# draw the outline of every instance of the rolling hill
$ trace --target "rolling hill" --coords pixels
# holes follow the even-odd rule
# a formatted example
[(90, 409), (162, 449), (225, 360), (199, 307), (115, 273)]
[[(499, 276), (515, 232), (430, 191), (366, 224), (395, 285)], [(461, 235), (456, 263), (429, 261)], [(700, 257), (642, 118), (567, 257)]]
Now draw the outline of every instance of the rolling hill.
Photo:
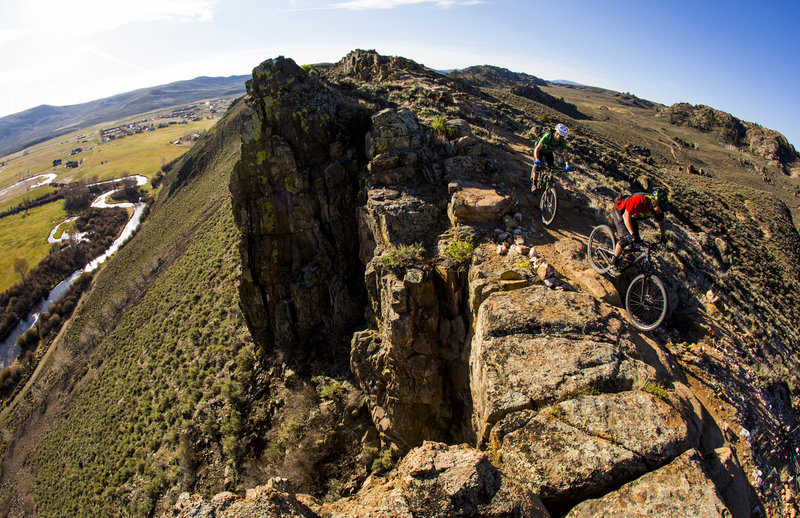
[(57, 106), (43, 105), (21, 112), (0, 118), (0, 156), (15, 152), (47, 139), (73, 131), (79, 128), (140, 114), (156, 109), (174, 106), (220, 96), (238, 96), (244, 94), (244, 83), (248, 76), (231, 76), (229, 77), (198, 77), (194, 79), (141, 89), (90, 102), (67, 106)]

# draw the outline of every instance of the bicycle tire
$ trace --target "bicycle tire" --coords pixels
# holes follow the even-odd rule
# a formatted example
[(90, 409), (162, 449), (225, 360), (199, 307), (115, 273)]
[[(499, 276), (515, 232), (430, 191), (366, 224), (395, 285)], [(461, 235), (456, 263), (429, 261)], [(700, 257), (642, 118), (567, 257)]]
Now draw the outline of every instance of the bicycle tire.
[(541, 194), (540, 205), (541, 218), (544, 225), (549, 225), (554, 220), (557, 210), (558, 201), (557, 200), (557, 195), (554, 187), (550, 187)]
[(612, 230), (606, 225), (599, 225), (590, 233), (587, 249), (588, 261), (593, 270), (600, 274), (605, 274), (612, 268), (613, 262), (612, 263), (616, 244)]
[(630, 322), (638, 329), (642, 331), (650, 331), (661, 325), (667, 313), (667, 293), (662, 281), (655, 275), (640, 274), (633, 279), (627, 290), (625, 300), (625, 306)]

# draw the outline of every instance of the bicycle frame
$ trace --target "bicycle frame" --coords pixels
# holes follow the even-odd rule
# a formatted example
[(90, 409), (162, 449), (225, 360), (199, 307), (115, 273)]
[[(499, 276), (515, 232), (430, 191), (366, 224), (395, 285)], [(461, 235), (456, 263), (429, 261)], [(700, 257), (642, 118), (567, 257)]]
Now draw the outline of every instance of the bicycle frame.
[(651, 250), (652, 244), (645, 241), (639, 250), (629, 250), (627, 251), (623, 249), (623, 254), (632, 254), (638, 252), (640, 253), (622, 270), (625, 271), (641, 263), (643, 266), (643, 272), (641, 273), (651, 274), (654, 270), (651, 259)]
[(540, 190), (544, 191), (551, 187), (553, 182), (553, 177), (555, 174), (555, 169), (548, 166), (543, 166), (539, 172), (537, 180), (538, 185)]

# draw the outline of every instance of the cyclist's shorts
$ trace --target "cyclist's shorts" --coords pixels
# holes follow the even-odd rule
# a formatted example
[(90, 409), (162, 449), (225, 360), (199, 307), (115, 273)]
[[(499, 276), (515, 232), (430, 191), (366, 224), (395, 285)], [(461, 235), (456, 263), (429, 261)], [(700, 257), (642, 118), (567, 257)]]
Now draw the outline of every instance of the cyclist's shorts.
[[(623, 213), (625, 211), (614, 208), (612, 210), (612, 218), (616, 228), (620, 241), (622, 241), (626, 237), (631, 235), (624, 222)], [(632, 219), (631, 221), (634, 232), (634, 237), (639, 236), (638, 219)]]

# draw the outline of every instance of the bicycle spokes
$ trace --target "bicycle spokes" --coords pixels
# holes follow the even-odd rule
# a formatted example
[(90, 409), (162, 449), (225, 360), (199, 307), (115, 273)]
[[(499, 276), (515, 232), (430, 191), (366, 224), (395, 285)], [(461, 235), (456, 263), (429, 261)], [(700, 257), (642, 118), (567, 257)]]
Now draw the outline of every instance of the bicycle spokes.
[(660, 325), (666, 314), (667, 301), (666, 292), (661, 282), (657, 277), (650, 275), (640, 275), (633, 280), (628, 290), (626, 298), (626, 308), (632, 323), (638, 328), (644, 330), (651, 330)]

